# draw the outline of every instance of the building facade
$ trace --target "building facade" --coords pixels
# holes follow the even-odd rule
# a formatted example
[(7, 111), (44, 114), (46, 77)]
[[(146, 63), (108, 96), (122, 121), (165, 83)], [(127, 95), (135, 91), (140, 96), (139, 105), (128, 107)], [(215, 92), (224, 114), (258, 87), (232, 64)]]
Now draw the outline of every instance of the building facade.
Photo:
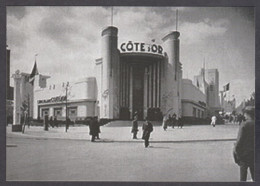
[(161, 113), (161, 115), (165, 114), (170, 111), (180, 115), (181, 111), (181, 93), (180, 95), (182, 74), (181, 64), (179, 60), (179, 39), (180, 33), (176, 31), (170, 33), (163, 38), (163, 45), (149, 44), (129, 41), (118, 46), (118, 29), (115, 27), (108, 27), (102, 31), (102, 57), (96, 60), (96, 66), (98, 77), (97, 76), (98, 92), (98, 99), (100, 111), (100, 118), (115, 119), (132, 119), (135, 112), (138, 112), (139, 117), (142, 119), (150, 115)]
[(134, 114), (138, 113), (139, 120), (147, 117), (153, 120), (161, 120), (164, 115), (173, 114), (184, 117), (206, 118), (208, 106), (217, 105), (217, 99), (214, 94), (209, 94), (208, 86), (212, 81), (215, 87), (213, 92), (218, 91), (218, 73), (215, 69), (212, 74), (210, 69), (205, 71), (196, 79), (198, 86), (190, 80), (186, 79), (182, 79), (182, 65), (180, 61), (180, 33), (176, 31), (171, 32), (162, 38), (163, 43), (159, 45), (153, 42), (149, 43), (130, 41), (118, 44), (118, 28), (110, 26), (104, 29), (101, 33), (101, 57), (95, 60), (96, 77), (90, 77), (74, 82), (64, 82), (56, 85), (46, 82), (51, 77), (40, 74), (35, 63), (34, 67), (31, 74), (17, 72), (13, 76), (15, 84), (14, 92), (15, 98), (15, 123), (19, 123), (18, 117), (20, 112), (18, 106), (25, 100), (29, 100), (30, 114), (34, 119), (38, 118), (42, 118), (46, 115), (54, 117), (58, 119), (65, 120), (66, 116), (73, 120), (82, 120), (89, 116), (97, 116), (101, 119), (120, 119), (124, 120), (133, 119)]

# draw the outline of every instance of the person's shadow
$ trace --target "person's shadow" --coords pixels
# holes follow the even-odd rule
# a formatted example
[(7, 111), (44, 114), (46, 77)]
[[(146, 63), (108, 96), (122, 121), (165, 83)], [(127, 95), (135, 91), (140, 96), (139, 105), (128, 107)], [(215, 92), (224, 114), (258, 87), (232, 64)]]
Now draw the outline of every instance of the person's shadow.
[(166, 147), (154, 146), (149, 146), (149, 148), (153, 148), (166, 149), (170, 149), (170, 147)]

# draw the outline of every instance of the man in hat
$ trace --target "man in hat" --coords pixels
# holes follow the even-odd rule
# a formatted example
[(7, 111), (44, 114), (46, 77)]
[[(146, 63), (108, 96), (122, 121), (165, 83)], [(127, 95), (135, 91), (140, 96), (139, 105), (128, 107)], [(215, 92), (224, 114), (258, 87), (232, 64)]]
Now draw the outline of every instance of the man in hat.
[(247, 172), (248, 168), (249, 168), (251, 175), (253, 181), (254, 179), (254, 143), (255, 129), (254, 127), (255, 123), (254, 119), (255, 115), (255, 108), (251, 106), (247, 106), (244, 111), (244, 114), (246, 121), (241, 124), (239, 130), (237, 140), (234, 147), (234, 157), (235, 161), (240, 167), (240, 181), (246, 181), (247, 179)]
[(142, 140), (143, 138), (145, 141), (145, 147), (146, 149), (149, 145), (149, 142), (150, 134), (153, 130), (153, 126), (151, 122), (149, 120), (148, 122), (148, 117), (146, 117), (146, 120), (143, 124), (143, 128), (142, 126), (143, 132)]

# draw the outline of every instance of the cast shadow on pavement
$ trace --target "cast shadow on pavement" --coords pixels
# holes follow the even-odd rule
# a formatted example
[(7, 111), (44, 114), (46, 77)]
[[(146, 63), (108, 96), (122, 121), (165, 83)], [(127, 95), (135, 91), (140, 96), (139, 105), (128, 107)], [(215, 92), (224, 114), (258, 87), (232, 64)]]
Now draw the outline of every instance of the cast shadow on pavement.
[(170, 149), (170, 147), (166, 147), (154, 146), (149, 146), (149, 148), (153, 148), (166, 149)]

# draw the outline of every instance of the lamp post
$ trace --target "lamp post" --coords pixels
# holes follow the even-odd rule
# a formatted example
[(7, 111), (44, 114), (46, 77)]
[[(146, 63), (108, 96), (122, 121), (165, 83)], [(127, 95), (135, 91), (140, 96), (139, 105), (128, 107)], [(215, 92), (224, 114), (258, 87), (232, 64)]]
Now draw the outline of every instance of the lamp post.
[(66, 127), (65, 125), (66, 131), (65, 129), (66, 133), (69, 127), (68, 118), (68, 101), (67, 103), (68, 92), (69, 82), (66, 83), (65, 92), (65, 97), (66, 95), (65, 104), (65, 115), (66, 121), (65, 119), (66, 123)]

